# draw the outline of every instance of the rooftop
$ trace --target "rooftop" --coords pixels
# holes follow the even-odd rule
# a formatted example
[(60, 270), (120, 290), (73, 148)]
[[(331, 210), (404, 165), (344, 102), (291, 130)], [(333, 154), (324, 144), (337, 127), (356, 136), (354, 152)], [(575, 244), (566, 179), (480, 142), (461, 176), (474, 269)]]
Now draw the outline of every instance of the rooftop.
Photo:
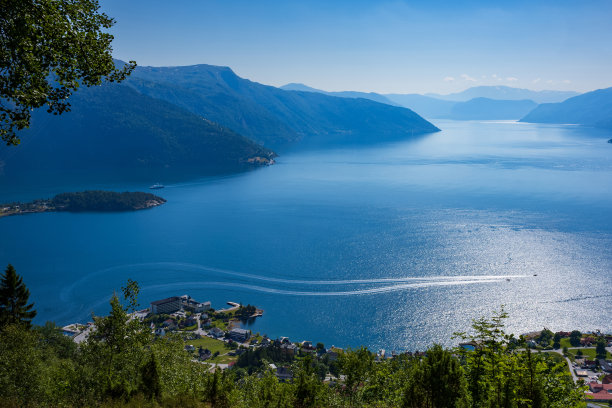
[(176, 296), (172, 297), (171, 297), (164, 299), (151, 302), (151, 305), (159, 305), (175, 301), (179, 300), (180, 298)]

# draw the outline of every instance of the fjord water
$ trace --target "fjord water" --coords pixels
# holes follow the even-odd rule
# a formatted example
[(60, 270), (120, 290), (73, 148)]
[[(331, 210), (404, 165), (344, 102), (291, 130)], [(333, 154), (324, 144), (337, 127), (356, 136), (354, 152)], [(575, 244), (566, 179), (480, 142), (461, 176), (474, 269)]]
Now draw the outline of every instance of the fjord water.
[[(612, 136), (604, 131), (580, 127), (502, 122), (464, 122), (442, 121), (434, 123), (444, 131), (397, 143), (284, 153), (273, 166), (238, 175), (172, 183), (158, 193), (169, 201), (165, 205), (149, 210), (126, 213), (49, 213), (0, 218), (0, 262), (13, 264), (29, 287), (38, 312), (37, 323), (52, 319), (59, 324), (90, 320), (91, 312), (107, 313), (109, 296), (130, 278), (141, 283), (141, 305), (160, 298), (188, 293), (198, 300), (211, 300), (217, 309), (229, 301), (255, 304), (266, 311), (250, 328), (255, 332), (344, 346), (366, 345), (373, 349), (420, 350), (433, 342), (452, 345), (451, 333), (468, 329), (471, 319), (490, 314), (504, 305), (509, 313), (508, 330), (517, 334), (546, 327), (555, 330), (612, 330), (612, 145), (605, 142)], [(94, 183), (76, 177), (28, 182), (2, 179), (0, 201), (23, 200), (83, 189), (144, 190), (159, 179), (146, 183), (129, 181)]]

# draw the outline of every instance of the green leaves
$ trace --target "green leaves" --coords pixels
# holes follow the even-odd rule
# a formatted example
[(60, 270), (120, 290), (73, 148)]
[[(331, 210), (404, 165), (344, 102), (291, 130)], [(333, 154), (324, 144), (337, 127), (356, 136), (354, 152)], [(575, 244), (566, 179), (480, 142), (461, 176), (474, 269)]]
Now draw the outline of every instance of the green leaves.
[(46, 105), (48, 112), (58, 115), (70, 110), (69, 97), (81, 84), (88, 87), (99, 85), (105, 80), (113, 82), (125, 79), (137, 65), (134, 60), (120, 69), (116, 68), (113, 60), (111, 43), (114, 37), (105, 31), (112, 27), (116, 21), (99, 11), (100, 7), (97, 0), (2, 0), (2, 17), (0, 21), (0, 104), (0, 137), (8, 145), (17, 145), (20, 141), (17, 132), (29, 127), (32, 110)]

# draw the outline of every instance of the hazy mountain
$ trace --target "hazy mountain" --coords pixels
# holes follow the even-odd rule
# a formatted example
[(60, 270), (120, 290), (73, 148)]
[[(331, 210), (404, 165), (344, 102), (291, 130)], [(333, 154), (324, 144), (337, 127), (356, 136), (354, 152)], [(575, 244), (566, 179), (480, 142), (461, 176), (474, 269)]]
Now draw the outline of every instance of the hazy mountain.
[(287, 91), (257, 83), (238, 77), (230, 68), (206, 65), (180, 67), (138, 67), (125, 84), (149, 96), (167, 101), (229, 128), (245, 136), (269, 146), (277, 147), (298, 142), (312, 143), (369, 142), (404, 138), (413, 135), (437, 131), (436, 127), (408, 109), (379, 103), (364, 99), (339, 98), (313, 92)]
[(384, 96), (393, 101), (416, 112), (424, 117), (433, 119), (438, 118), (446, 118), (450, 117), (453, 108), (456, 102), (438, 99), (418, 94), (385, 94)]
[(377, 93), (370, 93), (351, 91), (329, 92), (310, 87), (300, 83), (291, 83), (280, 87), (280, 89), (287, 90), (296, 91), (313, 92), (320, 93), (332, 96), (342, 97), (347, 98), (359, 98), (368, 99), (377, 102), (395, 106), (403, 106), (400, 104), (396, 103), (382, 95)]
[(475, 98), (465, 102), (460, 102), (437, 99), (432, 97), (416, 94), (386, 94), (385, 96), (413, 110), (424, 117), (434, 119), (477, 120), (518, 120), (538, 105), (530, 100), (497, 100), (486, 98)]
[(547, 90), (539, 91), (503, 86), (479, 86), (467, 89), (461, 92), (445, 95), (430, 93), (425, 95), (433, 98), (454, 101), (467, 101), (474, 98), (478, 98), (482, 97), (491, 99), (508, 100), (531, 100), (537, 103), (548, 103), (561, 102), (571, 97), (578, 95), (578, 92), (568, 91), (555, 91)]
[(518, 120), (538, 106), (534, 101), (528, 100), (497, 100), (485, 98), (475, 98), (465, 102), (458, 102), (454, 104), (448, 118), (460, 120)]
[(127, 86), (115, 84), (107, 84), (97, 87), (79, 89), (71, 98), (71, 111), (58, 116), (50, 115), (43, 110), (35, 111), (31, 128), (21, 133), (22, 143), (17, 148), (0, 148), (0, 160), (5, 164), (4, 171), (7, 175), (16, 174), (22, 171), (32, 172), (96, 170), (97, 173), (121, 169), (150, 171), (154, 174), (162, 174), (168, 171), (190, 171), (201, 175), (242, 170), (252, 167), (257, 163), (266, 161), (274, 156), (273, 152), (232, 131), (167, 102), (144, 95)]
[(612, 128), (612, 88), (607, 88), (586, 93), (569, 99), (561, 103), (547, 104), (542, 104), (521, 119), (522, 122), (577, 124), (606, 128)]

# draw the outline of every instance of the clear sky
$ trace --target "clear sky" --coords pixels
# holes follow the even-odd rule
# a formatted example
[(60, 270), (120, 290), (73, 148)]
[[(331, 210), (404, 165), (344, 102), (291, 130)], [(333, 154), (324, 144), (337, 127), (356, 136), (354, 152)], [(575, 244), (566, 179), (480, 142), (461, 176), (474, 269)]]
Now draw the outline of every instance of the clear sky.
[(472, 1), (328, 0), (277, 1), (259, 0), (99, 0), (103, 10), (118, 21), (112, 32), (115, 36), (113, 56), (125, 60), (134, 59), (141, 65), (164, 66), (206, 64), (229, 66), (240, 76), (262, 83), (278, 86), (291, 82), (298, 82), (329, 91), (349, 90), (388, 93), (449, 93), (480, 85), (505, 85), (539, 90), (544, 89), (585, 91), (612, 86), (612, 1), (564, 1)]

